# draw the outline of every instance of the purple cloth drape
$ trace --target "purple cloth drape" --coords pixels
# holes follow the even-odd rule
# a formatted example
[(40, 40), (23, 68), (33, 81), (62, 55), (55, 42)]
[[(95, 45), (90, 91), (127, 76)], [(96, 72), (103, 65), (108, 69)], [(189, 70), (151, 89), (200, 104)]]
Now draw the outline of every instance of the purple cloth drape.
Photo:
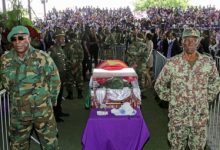
[(146, 125), (140, 110), (138, 108), (137, 110), (137, 114), (134, 116), (115, 116), (110, 113), (110, 110), (108, 116), (97, 116), (96, 113), (97, 109), (92, 109), (90, 113), (90, 116), (87, 122), (86, 127), (83, 134), (82, 141), (83, 150), (141, 150), (144, 145), (147, 141), (150, 135), (149, 131)]

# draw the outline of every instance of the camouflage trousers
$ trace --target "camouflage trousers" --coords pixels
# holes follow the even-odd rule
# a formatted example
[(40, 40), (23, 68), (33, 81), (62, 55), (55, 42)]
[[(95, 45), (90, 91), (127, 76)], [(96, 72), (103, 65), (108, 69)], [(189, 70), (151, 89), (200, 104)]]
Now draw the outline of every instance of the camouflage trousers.
[(51, 111), (49, 111), (46, 117), (36, 117), (35, 119), (26, 121), (17, 119), (16, 115), (11, 117), (10, 136), (10, 149), (13, 150), (29, 150), (29, 144), (30, 134), (33, 128), (36, 130), (40, 139), (40, 142), (44, 150), (59, 150), (57, 135), (58, 132), (55, 120), (53, 113), (52, 109)]
[(70, 70), (67, 71), (66, 76), (67, 77), (65, 86), (66, 86), (67, 91), (72, 91), (74, 87), (75, 87), (80, 90), (83, 90), (83, 84), (84, 86), (83, 82), (82, 67), (83, 66), (80, 66), (76, 73), (74, 73)]
[(169, 127), (168, 138), (169, 141), (171, 146), (171, 150), (185, 150), (188, 144), (188, 146), (190, 150), (204, 150), (206, 144), (207, 132), (207, 127), (205, 126), (198, 126), (194, 127), (180, 124), (177, 125), (169, 123)]
[(141, 88), (143, 88), (145, 84), (145, 77), (146, 63), (140, 63), (142, 64), (138, 64), (137, 68), (135, 69), (138, 76), (138, 81)]

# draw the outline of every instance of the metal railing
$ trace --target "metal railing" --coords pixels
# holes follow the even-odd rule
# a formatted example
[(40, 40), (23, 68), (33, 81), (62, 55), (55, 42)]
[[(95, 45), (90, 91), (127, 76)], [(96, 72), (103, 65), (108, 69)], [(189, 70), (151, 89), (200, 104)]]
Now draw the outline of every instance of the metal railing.
[(119, 60), (125, 61), (125, 57), (126, 45), (124, 44), (116, 44), (114, 45), (102, 46), (99, 51), (99, 59), (102, 60), (118, 59)]
[(0, 123), (1, 130), (1, 134), (0, 138), (1, 140), (1, 144), (0, 148), (3, 150), (9, 150), (9, 134), (10, 118), (10, 111), (9, 98), (9, 94), (5, 91), (7, 90), (1, 90), (0, 93), (0, 114), (1, 120), (0, 118), (1, 125)]
[[(209, 117), (210, 117), (209, 121), (208, 130), (208, 135), (207, 144), (209, 148), (209, 149), (214, 150), (220, 150), (220, 120), (219, 122), (220, 116), (220, 93), (217, 98), (214, 102), (210, 104), (209, 113)], [(215, 55), (216, 66), (219, 72), (220, 72), (220, 57), (216, 56)]]
[(153, 68), (154, 76), (154, 80), (156, 80), (156, 79), (164, 66), (167, 61), (167, 58), (162, 54), (156, 50), (153, 50)]
[(209, 117), (208, 131), (207, 146), (210, 148), (208, 149), (215, 150), (220, 150), (220, 120), (219, 122), (220, 114), (220, 100), (219, 102), (220, 98), (220, 94), (219, 93), (217, 100), (216, 100), (210, 105), (209, 109), (209, 113), (210, 119)]
[(216, 65), (219, 72), (220, 72), (220, 57), (219, 56), (215, 56)]
[[(154, 72), (154, 79), (156, 79), (162, 69), (165, 64), (167, 60), (167, 58), (162, 54), (156, 50), (153, 51), (154, 60), (154, 64), (153, 68)], [(219, 56), (215, 56), (215, 58), (216, 66), (220, 74), (220, 58)], [(204, 54), (210, 56), (211, 58), (211, 55), (207, 53), (204, 53)]]
[(125, 57), (126, 45), (124, 44), (117, 44), (119, 45), (115, 45), (114, 52), (114, 59), (118, 59), (124, 61), (125, 61)]

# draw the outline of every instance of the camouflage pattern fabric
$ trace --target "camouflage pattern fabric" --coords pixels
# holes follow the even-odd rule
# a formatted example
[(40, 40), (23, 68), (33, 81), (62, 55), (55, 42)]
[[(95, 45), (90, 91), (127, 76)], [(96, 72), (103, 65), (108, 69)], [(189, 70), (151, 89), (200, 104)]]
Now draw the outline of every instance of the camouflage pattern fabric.
[(120, 33), (116, 33), (115, 35), (116, 43), (118, 44), (122, 43), (120, 42), (124, 40), (120, 39), (122, 38), (122, 34)]
[(59, 149), (58, 142), (56, 137), (57, 131), (56, 123), (54, 119), (52, 106), (57, 104), (57, 98), (60, 88), (60, 79), (59, 74), (57, 68), (50, 56), (42, 51), (37, 50), (32, 47), (30, 47), (25, 56), (24, 59), (20, 59), (17, 54), (13, 49), (1, 57), (0, 66), (0, 76), (2, 80), (3, 87), (10, 92), (11, 116), (11, 124), (10, 133), (11, 149), (16, 150), (27, 150), (29, 145), (28, 141), (31, 129), (34, 125), (39, 134), (42, 139), (42, 146), (46, 149)]
[(111, 46), (117, 43), (116, 42), (116, 41), (113, 35), (111, 33), (107, 35), (105, 40), (104, 43), (106, 45), (110, 45)]
[(133, 67), (132, 66), (136, 65), (136, 68), (134, 68), (138, 75), (138, 80), (140, 84), (140, 85), (144, 85), (145, 83), (145, 78), (144, 71), (146, 70), (147, 60), (147, 46), (144, 42), (138, 41), (133, 41), (131, 45), (129, 47), (127, 51), (127, 58), (129, 65), (129, 66)]
[(67, 60), (67, 75), (66, 84), (67, 90), (71, 90), (72, 92), (73, 85), (76, 84), (78, 89), (82, 90), (83, 88), (83, 83), (82, 66), (82, 62), (84, 57), (84, 53), (80, 42), (79, 40), (73, 40), (65, 46), (64, 50)]
[(183, 150), (188, 143), (190, 149), (195, 150), (204, 149), (206, 142), (207, 135), (207, 131), (206, 127), (208, 122), (209, 116), (209, 102), (211, 102), (215, 99), (217, 95), (220, 90), (220, 82), (219, 75), (217, 70), (216, 65), (213, 59), (209, 57), (198, 53), (198, 59), (192, 67), (183, 57), (183, 53), (172, 58), (166, 63), (158, 77), (155, 84), (155, 89), (160, 98), (161, 99), (169, 102), (169, 111), (168, 116), (170, 120), (168, 126), (169, 129), (168, 134), (168, 140), (170, 141), (172, 150)]
[(65, 78), (66, 68), (66, 57), (64, 52), (61, 46), (59, 45), (55, 45), (53, 46), (49, 49), (48, 50), (49, 53), (56, 65), (58, 69), (60, 77), (62, 82), (64, 82), (66, 77)]
[(200, 33), (197, 29), (191, 27), (184, 29), (184, 30), (182, 34), (182, 38), (188, 37), (191, 36), (199, 38), (200, 37)]
[[(41, 117), (38, 117), (33, 120), (28, 120), (22, 121), (24, 120), (18, 120), (16, 116), (12, 116), (11, 121), (10, 131), (11, 135), (10, 141), (11, 141), (10, 149), (13, 150), (27, 150), (29, 149), (29, 145), (28, 140), (29, 142), (29, 136), (33, 126), (34, 124), (35, 129), (37, 132), (44, 150), (59, 150), (58, 141), (56, 137), (58, 132), (57, 127), (56, 129), (56, 124), (52, 109), (48, 109), (47, 114)], [(46, 106), (41, 108), (39, 109), (47, 109)]]

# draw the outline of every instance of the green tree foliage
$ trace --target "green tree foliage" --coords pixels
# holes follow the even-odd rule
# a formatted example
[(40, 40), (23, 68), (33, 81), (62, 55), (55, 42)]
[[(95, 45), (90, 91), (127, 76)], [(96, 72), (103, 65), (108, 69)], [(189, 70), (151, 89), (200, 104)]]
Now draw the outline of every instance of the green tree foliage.
[(182, 8), (186, 8), (188, 5), (189, 0), (136, 0), (135, 3), (135, 10), (139, 11), (144, 10), (151, 7), (164, 7), (169, 8), (171, 7), (176, 8), (180, 7)]
[(0, 14), (0, 21), (6, 26), (4, 27), (10, 30), (13, 26), (20, 25), (29, 26), (33, 26), (33, 25), (32, 21), (25, 17), (27, 15), (27, 11), (24, 9), (19, 0), (10, 0), (11, 6), (12, 6), (12, 10), (8, 11), (5, 13)]

